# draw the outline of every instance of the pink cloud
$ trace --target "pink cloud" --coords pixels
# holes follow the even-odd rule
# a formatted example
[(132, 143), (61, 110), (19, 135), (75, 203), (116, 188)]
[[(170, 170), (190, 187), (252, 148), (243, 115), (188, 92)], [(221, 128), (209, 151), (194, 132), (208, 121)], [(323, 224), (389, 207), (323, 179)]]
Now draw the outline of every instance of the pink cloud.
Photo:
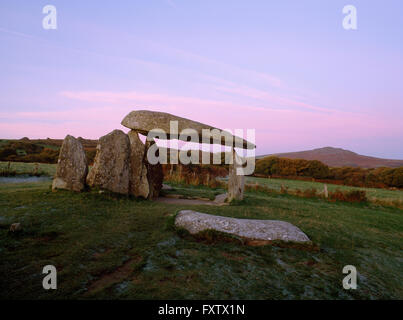
[[(66, 91), (61, 94), (67, 98), (82, 101), (84, 107), (61, 111), (35, 112), (0, 113), (0, 118), (4, 118), (8, 121), (0, 120), (0, 135), (4, 138), (11, 138), (27, 136), (33, 138), (62, 138), (67, 134), (92, 138), (98, 138), (116, 128), (128, 131), (119, 124), (123, 117), (131, 111), (143, 109), (168, 112), (202, 122), (225, 129), (256, 129), (256, 136), (257, 154), (261, 150), (287, 150), (309, 144), (329, 145), (329, 141), (339, 141), (339, 145), (357, 138), (379, 137), (386, 134), (403, 135), (399, 120), (387, 118), (380, 119), (371, 115), (331, 110), (325, 112), (311, 108), (293, 109), (272, 109), (251, 105), (240, 105), (232, 102), (162, 94), (155, 94), (136, 92), (98, 92), (83, 91), (78, 92)], [(99, 104), (99, 107), (85, 106), (94, 103)]]

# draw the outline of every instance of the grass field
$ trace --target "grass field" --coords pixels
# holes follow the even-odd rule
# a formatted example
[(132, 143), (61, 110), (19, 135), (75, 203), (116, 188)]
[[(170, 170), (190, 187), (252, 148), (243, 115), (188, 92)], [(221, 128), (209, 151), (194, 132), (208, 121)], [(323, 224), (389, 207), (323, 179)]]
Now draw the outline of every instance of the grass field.
[[(24, 174), (33, 174), (35, 170), (35, 166), (37, 166), (38, 170), (37, 170), (39, 174), (47, 175), (53, 177), (56, 172), (56, 164), (48, 164), (40, 163), (36, 164), (32, 163), (14, 162), (10, 162), (0, 161), (0, 172), (3, 171), (7, 170), (14, 171), (19, 175)], [(9, 166), (10, 163), (10, 168)]]
[[(403, 247), (403, 210), (368, 204), (330, 203), (320, 199), (306, 199), (288, 195), (248, 192), (242, 203), (225, 207), (177, 205), (131, 199), (98, 192), (76, 193), (66, 191), (50, 192), (50, 182), (0, 185), (0, 298), (35, 299), (59, 299), (64, 298), (95, 299), (99, 298), (112, 299), (403, 299)], [(314, 243), (312, 248), (298, 249), (294, 247), (269, 246), (253, 247), (234, 243), (218, 242), (208, 243), (181, 236), (167, 223), (179, 209), (192, 209), (208, 213), (241, 218), (276, 219), (290, 222), (302, 229)], [(42, 268), (50, 263), (58, 269), (58, 289), (46, 291), (42, 287)], [(358, 290), (344, 290), (342, 286), (342, 270), (344, 265), (355, 265), (358, 271)], [(225, 191), (176, 185), (177, 193), (194, 194), (198, 191), (206, 196)], [(15, 222), (21, 222), (24, 231), (19, 234), (8, 233), (8, 227)]]
[[(302, 191), (312, 188), (315, 188), (319, 191), (323, 190), (324, 184), (319, 182), (315, 182), (283, 179), (271, 179), (252, 177), (246, 177), (246, 183), (257, 183), (259, 184), (275, 190), (280, 191), (282, 185), (290, 190), (290, 191), (298, 189)], [(403, 190), (394, 190), (371, 188), (362, 188), (339, 185), (327, 184), (329, 191), (334, 191), (338, 189), (343, 191), (354, 190), (365, 190), (369, 199), (376, 199), (388, 201), (403, 201)], [(15, 171), (19, 174), (29, 174), (33, 172), (35, 164), (31, 163), (11, 162), (10, 164), (11, 170)], [(56, 164), (46, 164), (38, 163), (38, 172), (53, 177), (56, 171)], [(5, 170), (8, 166), (8, 162), (4, 162), (0, 161), (0, 171)]]
[[(298, 180), (278, 179), (272, 179), (253, 177), (246, 177), (246, 183), (250, 183), (252, 184), (257, 182), (259, 184), (275, 190), (280, 191), (282, 185), (290, 190), (290, 191), (299, 189), (299, 190), (303, 191), (307, 189), (315, 188), (319, 191), (322, 191), (324, 188), (324, 184), (319, 182), (303, 181)], [(334, 191), (338, 189), (342, 191), (357, 190), (363, 190), (366, 192), (368, 199), (390, 200), (403, 201), (403, 190), (393, 190), (373, 188), (363, 188), (340, 185), (328, 184), (327, 183), (328, 191)]]

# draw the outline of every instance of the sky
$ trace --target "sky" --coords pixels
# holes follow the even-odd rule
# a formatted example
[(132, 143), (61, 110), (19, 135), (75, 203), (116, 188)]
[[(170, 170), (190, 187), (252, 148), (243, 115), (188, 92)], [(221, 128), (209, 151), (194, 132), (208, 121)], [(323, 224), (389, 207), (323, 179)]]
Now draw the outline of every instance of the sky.
[[(149, 110), (167, 112), (224, 129), (254, 129), (258, 155), (311, 149), (330, 146), (343, 148), (366, 155), (403, 160), (403, 2), (399, 0), (326, 1), (316, 0), (285, 0), (281, 1), (255, 0), (173, 0), (121, 1), (1, 0), (0, 5), (0, 139), (35, 138), (64, 138), (67, 134), (96, 139), (115, 129), (128, 130), (119, 123), (131, 110)], [(43, 7), (50, 4), (57, 8), (57, 29), (47, 30), (42, 27)], [(342, 11), (345, 5), (354, 5), (357, 10), (357, 30), (345, 30), (342, 23), (345, 16)]]

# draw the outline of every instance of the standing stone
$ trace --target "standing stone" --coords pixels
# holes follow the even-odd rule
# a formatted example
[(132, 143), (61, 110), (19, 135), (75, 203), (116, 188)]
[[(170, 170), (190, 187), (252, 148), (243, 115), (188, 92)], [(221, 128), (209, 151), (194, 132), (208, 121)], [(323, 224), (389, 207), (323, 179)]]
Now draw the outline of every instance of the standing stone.
[(116, 193), (125, 194), (129, 193), (130, 158), (130, 142), (128, 137), (122, 130), (115, 130), (110, 133), (100, 138), (97, 147), (97, 149), (93, 167), (87, 177), (87, 182), (89, 186), (96, 186)]
[(236, 153), (234, 149), (232, 149), (232, 164), (229, 165), (229, 169), (228, 190), (228, 202), (231, 202), (233, 200), (241, 200), (243, 199), (244, 189), (244, 183), (245, 179), (244, 175), (237, 175), (237, 168), (241, 167), (241, 160), (237, 154)]
[[(150, 141), (147, 140), (145, 146), (145, 152), (144, 163), (147, 169), (147, 176), (149, 187), (149, 193), (148, 198), (150, 199), (154, 199), (158, 197), (161, 189), (162, 189), (163, 175), (163, 171), (162, 166), (160, 163), (154, 164), (149, 163), (148, 160), (147, 155), (148, 149), (152, 147), (155, 143), (155, 141), (154, 140)], [(158, 156), (158, 150), (156, 156)]]
[(147, 167), (144, 162), (145, 154), (145, 145), (140, 139), (136, 131), (131, 130), (128, 135), (130, 142), (130, 170), (129, 189), (129, 193), (137, 197), (142, 197), (147, 199), (150, 193), (150, 189), (147, 176)]
[(84, 149), (81, 143), (76, 139), (73, 136), (67, 135), (64, 140), (59, 155), (56, 174), (52, 184), (52, 190), (61, 189), (66, 189), (81, 192), (85, 187), (85, 183), (88, 170), (87, 160)]
[(327, 184), (324, 184), (324, 197), (327, 198), (328, 198), (328, 191)]

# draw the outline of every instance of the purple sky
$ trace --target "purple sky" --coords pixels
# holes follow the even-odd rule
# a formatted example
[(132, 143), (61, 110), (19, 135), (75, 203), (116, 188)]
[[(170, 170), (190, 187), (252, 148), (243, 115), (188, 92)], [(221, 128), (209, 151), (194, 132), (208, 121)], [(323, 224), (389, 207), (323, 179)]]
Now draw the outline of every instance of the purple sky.
[[(38, 1), (2, 0), (0, 6), (0, 138), (62, 138), (67, 134), (89, 138), (98, 138), (116, 128), (125, 129), (119, 124), (123, 117), (132, 110), (144, 109), (167, 112), (223, 128), (256, 130), (257, 154), (297, 151), (327, 146), (342, 147), (362, 154), (390, 158), (403, 158), (403, 4), (402, 0), (374, 1), (318, 1), (273, 1), (199, 0), (101, 1), (56, 0)], [(358, 13), (358, 30), (344, 31), (342, 10), (345, 4), (355, 5)], [(58, 30), (42, 29), (43, 7), (48, 3), (57, 7)]]

